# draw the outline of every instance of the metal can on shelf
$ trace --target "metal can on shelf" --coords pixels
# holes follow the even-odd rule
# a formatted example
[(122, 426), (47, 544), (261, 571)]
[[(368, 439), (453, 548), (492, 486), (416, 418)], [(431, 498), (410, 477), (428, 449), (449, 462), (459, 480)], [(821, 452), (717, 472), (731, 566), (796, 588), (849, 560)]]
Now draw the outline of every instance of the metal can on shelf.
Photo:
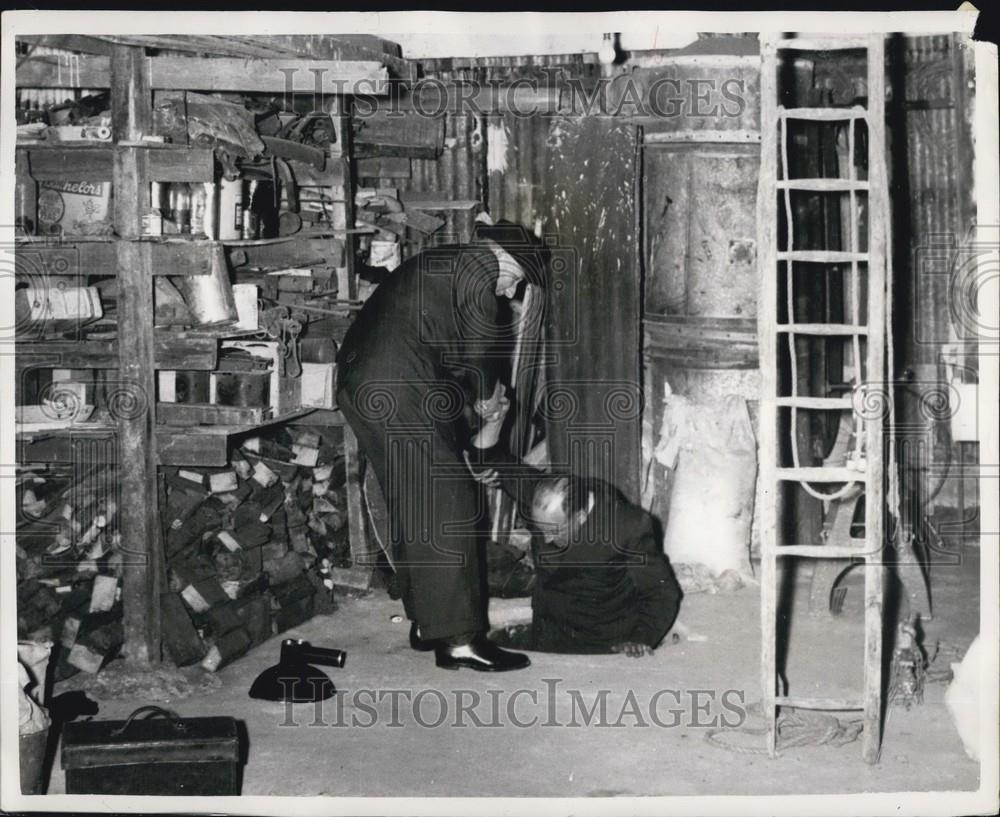
[(223, 241), (238, 239), (242, 237), (243, 210), (242, 179), (238, 178), (234, 180), (224, 178), (219, 182), (218, 199), (218, 232), (216, 238)]

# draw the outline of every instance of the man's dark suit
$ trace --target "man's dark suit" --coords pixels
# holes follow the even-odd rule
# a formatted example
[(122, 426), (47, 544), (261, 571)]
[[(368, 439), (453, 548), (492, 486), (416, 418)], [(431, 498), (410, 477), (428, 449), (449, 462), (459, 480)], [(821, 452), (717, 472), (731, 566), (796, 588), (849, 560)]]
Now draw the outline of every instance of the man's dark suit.
[(481, 487), (471, 479), (461, 455), (469, 447), (471, 406), (493, 392), (498, 351), (507, 335), (498, 324), (503, 309), (495, 290), (499, 264), (491, 249), (481, 246), (457, 246), (428, 249), (405, 262), (381, 283), (354, 320), (338, 354), (338, 404), (375, 471), (389, 506), (390, 535), (404, 607), (426, 640), (486, 630), (486, 596), (483, 591), (482, 540), (475, 534), (484, 515)]

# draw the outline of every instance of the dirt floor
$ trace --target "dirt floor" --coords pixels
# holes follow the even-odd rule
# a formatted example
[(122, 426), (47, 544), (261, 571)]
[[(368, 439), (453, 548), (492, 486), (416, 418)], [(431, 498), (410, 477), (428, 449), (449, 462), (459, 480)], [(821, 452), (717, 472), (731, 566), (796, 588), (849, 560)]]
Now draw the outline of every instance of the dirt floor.
[[(775, 760), (754, 753), (764, 739), (745, 730), (761, 724), (743, 709), (759, 699), (759, 589), (752, 586), (730, 594), (687, 596), (680, 619), (685, 638), (646, 657), (532, 655), (532, 666), (525, 671), (496, 676), (435, 668), (432, 655), (413, 652), (407, 644), (407, 623), (392, 620), (402, 609), (382, 592), (363, 598), (342, 600), (336, 614), (316, 618), (289, 634), (348, 651), (345, 668), (327, 670), (341, 692), (325, 705), (264, 703), (246, 697), (251, 680), (278, 657), (278, 638), (217, 673), (220, 686), (167, 703), (186, 716), (227, 714), (246, 722), (250, 750), (242, 793), (256, 795), (603, 796), (628, 795), (814, 793), (976, 789), (979, 767), (967, 757), (943, 703), (945, 684), (941, 678), (927, 683), (922, 705), (889, 707), (880, 764), (870, 767), (861, 760), (861, 743), (796, 746)], [(787, 670), (791, 694), (859, 695), (862, 635), (860, 576), (850, 576), (843, 615), (835, 619), (807, 614), (808, 575), (796, 577)], [(924, 625), (924, 645), (937, 658), (929, 669), (937, 673), (959, 658), (978, 630), (978, 550), (967, 549), (957, 564), (934, 567), (935, 617)], [(527, 614), (526, 600), (495, 602), (494, 624), (520, 620)], [(119, 718), (147, 700), (101, 700), (101, 718)], [(64, 792), (64, 776), (56, 764), (49, 792)], [(743, 748), (733, 752), (705, 739), (709, 736)], [(844, 726), (858, 713), (839, 713)], [(721, 724), (741, 727), (714, 733)]]

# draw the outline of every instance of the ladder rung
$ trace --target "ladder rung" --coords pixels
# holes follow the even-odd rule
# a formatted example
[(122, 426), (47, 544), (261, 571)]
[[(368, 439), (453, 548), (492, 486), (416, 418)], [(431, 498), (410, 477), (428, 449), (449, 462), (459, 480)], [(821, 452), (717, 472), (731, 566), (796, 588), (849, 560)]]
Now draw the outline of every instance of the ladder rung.
[(797, 396), (793, 397), (778, 397), (775, 404), (780, 407), (789, 407), (822, 410), (850, 410), (854, 407), (851, 399), (842, 397), (818, 397)]
[(777, 260), (782, 261), (813, 263), (850, 263), (854, 261), (866, 262), (870, 259), (868, 253), (855, 253), (844, 251), (812, 250), (798, 250), (794, 251), (781, 251), (777, 253)]
[(777, 185), (779, 189), (826, 192), (834, 192), (865, 191), (869, 190), (869, 182), (864, 180), (855, 180), (836, 178), (799, 178), (778, 180)]
[(774, 700), (777, 706), (817, 710), (863, 710), (864, 706), (861, 701), (854, 699), (816, 698), (789, 696), (776, 696)]
[(840, 121), (861, 118), (867, 118), (868, 110), (861, 106), (854, 106), (847, 108), (812, 108), (808, 107), (788, 108), (777, 106), (777, 113), (780, 118), (816, 121)]
[(845, 335), (868, 335), (868, 330), (867, 326), (852, 324), (810, 323), (798, 323), (794, 324), (780, 324), (776, 326), (776, 331), (780, 333), (791, 333), (803, 335), (840, 336)]
[(811, 38), (783, 38), (776, 41), (775, 46), (780, 49), (810, 51), (845, 50), (868, 49), (870, 42), (867, 37), (821, 37)]
[(781, 481), (790, 481), (828, 483), (861, 482), (865, 481), (865, 473), (854, 469), (843, 467), (802, 467), (798, 468), (776, 468), (777, 479)]
[(773, 551), (776, 556), (821, 559), (836, 559), (865, 558), (870, 552), (860, 550), (856, 547), (849, 547), (826, 545), (785, 545), (776, 547)]

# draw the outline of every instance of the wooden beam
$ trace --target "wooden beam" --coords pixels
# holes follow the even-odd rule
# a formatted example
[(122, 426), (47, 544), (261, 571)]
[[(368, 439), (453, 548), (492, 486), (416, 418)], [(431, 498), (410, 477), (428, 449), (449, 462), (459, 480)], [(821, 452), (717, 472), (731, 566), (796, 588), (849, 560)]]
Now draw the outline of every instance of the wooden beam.
[(410, 82), (415, 81), (417, 77), (417, 66), (415, 62), (401, 57), (399, 45), (374, 37), (363, 39), (350, 35), (337, 35), (318, 34), (316, 35), (268, 35), (249, 37), (237, 37), (229, 38), (243, 42), (250, 41), (254, 43), (263, 42), (275, 47), (281, 47), (301, 55), (313, 58), (335, 60), (367, 60), (376, 61), (386, 66), (393, 77)]
[(355, 187), (351, 163), (353, 155), (353, 119), (351, 113), (351, 99), (343, 96), (333, 96), (326, 100), (325, 107), (334, 127), (336, 139), (328, 146), (330, 159), (340, 163), (344, 170), (344, 175), (340, 182), (331, 185), (327, 190), (331, 200), (331, 223), (335, 230), (344, 231), (344, 251), (343, 264), (337, 267), (338, 298), (355, 300), (358, 296), (358, 285), (355, 270), (355, 252), (356, 240), (346, 231), (353, 228), (356, 222), (354, 209)]
[(43, 463), (79, 463), (84, 455), (81, 446), (90, 446), (94, 440), (115, 440), (115, 431), (113, 427), (98, 430), (71, 428), (54, 432), (45, 432), (31, 433), (17, 439), (17, 450), (18, 462)]
[(776, 698), (778, 692), (777, 637), (778, 578), (775, 552), (778, 544), (778, 489), (776, 472), (778, 447), (776, 395), (777, 391), (776, 338), (773, 328), (777, 321), (777, 205), (775, 180), (777, 176), (777, 65), (774, 42), (770, 36), (763, 35), (760, 44), (762, 63), (760, 86), (761, 114), (761, 153), (756, 214), (757, 227), (758, 307), (759, 355), (762, 362), (761, 372), (758, 445), (761, 453), (760, 480), (768, 495), (762, 504), (760, 533), (761, 551), (761, 645), (761, 703), (766, 723), (765, 745), (769, 756), (774, 757), (777, 751)]
[[(113, 154), (115, 149), (109, 145), (92, 146), (79, 144), (71, 146), (25, 146), (19, 149), (28, 151), (30, 175), (37, 181), (85, 181), (94, 182), (111, 180), (113, 175)], [(171, 182), (209, 182), (214, 179), (213, 150), (206, 148), (179, 148), (151, 145), (142, 149), (147, 153), (147, 177), (148, 181)]]
[(345, 467), (346, 472), (345, 503), (347, 508), (349, 543), (352, 561), (352, 573), (356, 574), (366, 588), (370, 583), (374, 565), (374, 555), (370, 552), (364, 525), (361, 489), (361, 462), (357, 440), (349, 425), (344, 424), (343, 428)]
[(159, 402), (156, 409), (157, 422), (165, 425), (178, 426), (203, 425), (259, 425), (271, 409), (262, 407), (228, 406), (198, 403), (181, 403)]
[(255, 44), (251, 41), (246, 43), (234, 42), (229, 38), (210, 35), (186, 35), (101, 35), (102, 39), (110, 43), (138, 46), (140, 47), (179, 52), (188, 52), (199, 55), (228, 56), (244, 58), (251, 57), (295, 56)]
[(231, 247), (227, 248), (230, 267), (234, 269), (245, 267), (260, 269), (277, 269), (312, 266), (342, 266), (344, 262), (344, 242), (338, 239), (321, 239), (304, 237), (298, 238), (292, 237), (292, 240), (277, 243)]
[[(47, 341), (39, 343), (17, 343), (17, 367), (29, 368), (118, 369), (120, 361), (117, 341)], [(210, 371), (216, 369), (218, 341), (212, 338), (172, 338), (159, 336), (154, 339), (154, 369)]]
[[(388, 73), (380, 63), (371, 61), (334, 61), (315, 59), (246, 59), (227, 57), (212, 57), (210, 63), (200, 58), (161, 56), (146, 58), (151, 89), (155, 89), (265, 93), (293, 93), (325, 95), (357, 95), (382, 96), (388, 93)], [(69, 61), (54, 55), (29, 56), (17, 68), (16, 84), (21, 87), (67, 87), (106, 88), (110, 86), (111, 66), (109, 58), (83, 54)]]
[(432, 149), (436, 155), (444, 149), (444, 133), (445, 123), (443, 115), (429, 116), (416, 112), (388, 112), (377, 110), (370, 113), (361, 111), (354, 118), (357, 131), (354, 142), (358, 145), (377, 145), (382, 147), (419, 148)]
[(109, 57), (83, 54), (69, 58), (61, 55), (43, 55), (31, 54), (18, 64), (16, 70), (16, 87), (40, 88), (53, 87), (63, 88), (70, 87), (105, 89), (110, 87), (111, 64)]
[[(75, 244), (66, 242), (56, 245), (33, 243), (18, 246), (15, 256), (17, 273), (31, 275), (107, 276), (116, 274), (116, 250), (113, 242), (82, 242)], [(141, 243), (142, 251), (149, 254), (153, 275), (185, 276), (210, 274), (211, 270), (211, 256), (214, 244), (207, 241), (145, 242)]]
[[(229, 435), (214, 433), (211, 428), (172, 428), (163, 426), (159, 429), (156, 438), (156, 452), (158, 464), (166, 466), (225, 466), (228, 462)], [(78, 448), (82, 442), (97, 439), (115, 439), (116, 431), (112, 426), (106, 429), (70, 428), (53, 432), (40, 432), (18, 437), (17, 443), (18, 462), (49, 463), (65, 463), (80, 462), (81, 453)]]
[(406, 208), (441, 211), (450, 210), (470, 210), (479, 206), (480, 201), (469, 199), (455, 199), (448, 192), (400, 191), (400, 199)]
[(18, 36), (18, 41), (42, 46), (87, 54), (104, 56), (110, 58), (112, 47), (111, 43), (102, 38), (73, 34), (51, 34), (47, 35), (34, 35)]
[[(129, 387), (136, 411), (120, 410), (118, 424), (122, 505), (119, 516), (124, 555), (123, 612), (126, 660), (141, 666), (157, 664), (161, 661), (161, 636), (159, 598), (163, 588), (164, 563), (158, 509), (158, 494), (154, 430), (155, 360), (153, 339), (154, 309), (150, 257), (135, 240), (116, 242), (119, 292), (118, 304), (119, 366), (121, 380)], [(115, 46), (110, 59), (112, 120), (117, 139), (137, 140), (152, 128), (152, 103), (147, 61), (141, 49), (125, 46)], [(115, 149), (113, 174), (114, 194), (114, 224), (119, 235), (128, 238), (141, 236), (141, 215), (148, 205), (149, 191), (145, 150), (131, 147)]]
[(533, 114), (555, 114), (568, 107), (562, 98), (563, 90), (556, 86), (542, 87), (509, 84), (500, 86), (459, 81), (440, 82), (436, 81), (423, 82), (418, 81), (411, 89), (409, 94), (400, 98), (399, 108), (404, 111), (417, 113), (425, 118), (442, 113), (458, 114), (467, 112), (486, 113), (496, 113), (511, 112), (522, 115)]
[(345, 425), (346, 421), (342, 413), (337, 409), (315, 409), (314, 411), (288, 421), (289, 425), (321, 426), (327, 427), (340, 427)]
[(437, 159), (441, 152), (432, 146), (416, 145), (372, 144), (359, 142), (356, 143), (354, 154), (356, 159), (369, 158), (394, 157), (412, 159)]
[(228, 463), (229, 439), (228, 434), (213, 433), (212, 427), (172, 428), (164, 426), (158, 429), (156, 436), (157, 462), (163, 466), (175, 466), (186, 465), (211, 467), (224, 466)]
[[(868, 243), (871, 260), (868, 271), (867, 325), (869, 330), (865, 371), (867, 380), (873, 384), (885, 383), (886, 334), (893, 331), (887, 324), (887, 272), (891, 267), (888, 220), (890, 211), (885, 114), (884, 34), (871, 34), (867, 39), (868, 129), (868, 162), (871, 193), (868, 209), (870, 216)], [(880, 416), (865, 421), (867, 472), (865, 491), (865, 523), (866, 549), (879, 555), (867, 560), (865, 568), (865, 590), (864, 731), (862, 735), (862, 756), (869, 765), (878, 762), (881, 750), (883, 701), (883, 634), (885, 626), (884, 592), (885, 572), (882, 555), (885, 550), (885, 430)], [(853, 196), (849, 206), (859, 207)]]

